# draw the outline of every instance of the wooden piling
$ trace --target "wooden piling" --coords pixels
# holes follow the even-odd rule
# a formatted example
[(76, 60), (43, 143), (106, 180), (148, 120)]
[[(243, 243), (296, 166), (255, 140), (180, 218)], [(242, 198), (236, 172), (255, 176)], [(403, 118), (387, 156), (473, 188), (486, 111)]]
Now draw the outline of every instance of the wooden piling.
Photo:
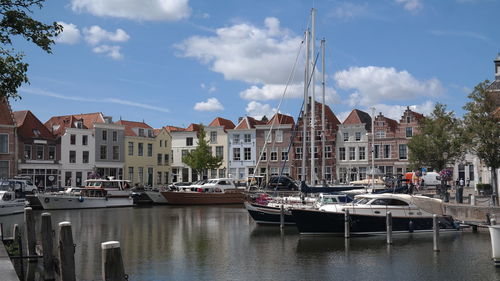
[(67, 281), (76, 281), (75, 272), (75, 258), (74, 260), (75, 247), (73, 243), (72, 231), (70, 222), (60, 222), (59, 225), (59, 257), (60, 275), (62, 280)]
[(350, 221), (349, 210), (347, 209), (345, 209), (345, 238), (349, 238), (350, 236)]
[(19, 226), (18, 224), (14, 224), (13, 226), (12, 235), (13, 240), (16, 242), (19, 235), (20, 235), (20, 231)]
[(490, 220), (490, 224), (492, 225), (496, 225), (496, 215), (494, 214), (492, 214)]
[(393, 244), (392, 233), (392, 214), (389, 210), (389, 212), (387, 212), (386, 219), (387, 244)]
[(110, 241), (101, 243), (102, 253), (102, 279), (106, 281), (122, 281), (127, 279), (124, 269), (122, 257), (121, 253), (120, 244), (118, 241)]
[(283, 228), (284, 226), (284, 206), (285, 205), (281, 204), (280, 209), (280, 227)]
[(437, 251), (441, 251), (439, 249), (439, 222), (438, 217), (435, 213), (433, 216), (433, 250), (437, 252)]
[(51, 213), (42, 213), (41, 218), (41, 233), (43, 256), (44, 276), (44, 280), (55, 280), (55, 275), (54, 270), (55, 268), (53, 252), (53, 237), (51, 217)]
[[(27, 242), (27, 254), (30, 256), (36, 256), (36, 241), (35, 224), (35, 220), (32, 208), (30, 207), (26, 207), (25, 210), (25, 226)], [(29, 261), (32, 262), (37, 262), (37, 258), (30, 258)]]

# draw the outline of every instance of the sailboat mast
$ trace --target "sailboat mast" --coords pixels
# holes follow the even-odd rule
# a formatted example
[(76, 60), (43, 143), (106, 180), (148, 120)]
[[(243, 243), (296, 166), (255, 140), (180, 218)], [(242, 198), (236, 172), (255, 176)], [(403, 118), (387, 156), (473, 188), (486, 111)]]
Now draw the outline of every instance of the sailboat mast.
[(374, 163), (375, 157), (375, 152), (374, 150), (375, 146), (374, 142), (375, 136), (374, 127), (375, 113), (375, 109), (376, 108), (372, 107), (372, 119), (371, 125), (372, 143), (371, 147), (372, 165), (371, 166), (372, 170), (372, 181), (371, 186), (373, 191), (374, 187), (374, 178), (375, 172), (374, 167), (375, 167)]
[(321, 152), (322, 150), (321, 160), (322, 158), (321, 165), (321, 173), (323, 181), (324, 184), (326, 180), (325, 176), (326, 168), (325, 150), (326, 140), (325, 131), (326, 133), (325, 126), (325, 102), (326, 104), (325, 97), (325, 42), (326, 44), (324, 37), (321, 41), (322, 59), (322, 104), (321, 121), (322, 135), (321, 133), (322, 139), (322, 147)]
[[(311, 97), (311, 138), (310, 136), (311, 142), (311, 154), (310, 152), (311, 160), (311, 185), (315, 184), (316, 175), (315, 170), (315, 129), (316, 122), (315, 97), (315, 80), (314, 69), (312, 69), (312, 80), (311, 84), (312, 88)], [(311, 64), (313, 68), (315, 65), (315, 21), (316, 11), (313, 7), (311, 13), (312, 23), (311, 46), (311, 55), (312, 53)]]
[(306, 181), (306, 153), (307, 145), (306, 147), (307, 125), (307, 111), (308, 93), (309, 71), (309, 30), (305, 30), (305, 35), (306, 48), (305, 55), (306, 53), (305, 60), (304, 83), (304, 107), (302, 117), (303, 134), (302, 139), (302, 166), (301, 181), (304, 182)]

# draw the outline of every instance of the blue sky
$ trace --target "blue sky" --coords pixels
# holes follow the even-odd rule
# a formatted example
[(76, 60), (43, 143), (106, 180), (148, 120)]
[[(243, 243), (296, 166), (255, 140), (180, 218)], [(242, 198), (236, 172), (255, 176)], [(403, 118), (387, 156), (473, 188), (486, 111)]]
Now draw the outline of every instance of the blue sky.
[[(218, 116), (236, 121), (239, 116), (268, 116), (277, 108), (298, 54), (299, 61), (279, 111), (296, 117), (301, 107), (304, 52), (301, 41), (309, 20), (311, 7), (317, 8), (316, 29), (316, 52), (322, 37), (326, 39), (327, 102), (342, 121), (353, 108), (369, 111), (372, 106), (387, 116), (398, 120), (405, 106), (412, 106), (417, 112), (430, 113), (435, 102), (443, 103), (460, 116), (468, 94), (475, 85), (486, 79), (494, 79), (493, 59), (500, 53), (500, 0), (441, 0), (314, 1), (264, 0), (243, 1), (159, 0), (68, 0), (47, 2), (42, 10), (35, 10), (35, 17), (46, 22), (62, 22), (66, 29), (58, 38), (52, 54), (48, 54), (20, 40), (15, 42), (15, 48), (26, 53), (31, 84), (19, 88), (22, 100), (10, 102), (14, 110), (29, 109), (44, 122), (52, 116), (100, 111), (112, 118), (146, 122), (155, 128), (166, 125), (186, 126), (192, 123), (207, 123)], [(316, 97), (320, 98), (318, 78)]]

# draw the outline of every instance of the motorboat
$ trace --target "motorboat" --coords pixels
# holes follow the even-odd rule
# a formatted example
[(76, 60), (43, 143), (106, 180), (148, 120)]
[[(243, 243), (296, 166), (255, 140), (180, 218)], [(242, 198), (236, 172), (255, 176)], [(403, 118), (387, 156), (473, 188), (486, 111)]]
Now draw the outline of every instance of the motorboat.
[(107, 178), (99, 179), (89, 179), (85, 180), (85, 184), (84, 188), (101, 188), (107, 191), (107, 197), (121, 197), (126, 198), (130, 197), (131, 193), (130, 186), (130, 181), (126, 180), (118, 179), (114, 179), (112, 176)]
[(216, 204), (236, 204), (244, 202), (244, 195), (245, 187), (240, 187), (236, 186), (234, 180), (230, 178), (220, 178), (216, 179), (211, 179), (202, 185), (190, 186), (192, 187), (176, 191), (161, 191), (161, 193), (167, 200), (168, 204), (181, 205)]
[(97, 208), (120, 207), (133, 206), (133, 199), (130, 197), (110, 197), (104, 188), (86, 187), (84, 188), (68, 188), (65, 192), (49, 193), (43, 193), (37, 194), (39, 200), (44, 210), (59, 209), (78, 209)]
[(301, 234), (343, 234), (345, 230), (345, 211), (349, 210), (350, 226), (350, 233), (354, 235), (359, 234), (376, 234), (385, 233), (386, 229), (386, 214), (390, 211), (392, 215), (392, 226), (393, 232), (414, 232), (431, 231), (433, 227), (433, 213), (438, 215), (440, 229), (447, 230), (454, 230), (458, 228), (451, 216), (445, 216), (441, 200), (422, 196), (402, 194), (364, 194), (356, 196), (354, 201), (348, 204), (342, 205), (325, 205), (316, 210), (312, 209), (291, 209), (292, 215)]
[(0, 190), (0, 216), (7, 215), (15, 214), (24, 212), (24, 208), (26, 207), (26, 203), (25, 199), (21, 198), (16, 198), (16, 193), (12, 191), (8, 190)]

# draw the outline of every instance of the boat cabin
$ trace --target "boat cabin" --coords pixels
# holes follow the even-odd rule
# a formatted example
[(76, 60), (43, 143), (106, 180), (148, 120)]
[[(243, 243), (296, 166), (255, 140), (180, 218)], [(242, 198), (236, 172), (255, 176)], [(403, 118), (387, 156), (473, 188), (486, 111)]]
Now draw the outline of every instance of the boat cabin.
[(109, 190), (126, 190), (130, 188), (130, 182), (127, 180), (119, 180), (111, 178), (109, 179), (89, 179), (85, 181), (85, 188), (101, 188)]

